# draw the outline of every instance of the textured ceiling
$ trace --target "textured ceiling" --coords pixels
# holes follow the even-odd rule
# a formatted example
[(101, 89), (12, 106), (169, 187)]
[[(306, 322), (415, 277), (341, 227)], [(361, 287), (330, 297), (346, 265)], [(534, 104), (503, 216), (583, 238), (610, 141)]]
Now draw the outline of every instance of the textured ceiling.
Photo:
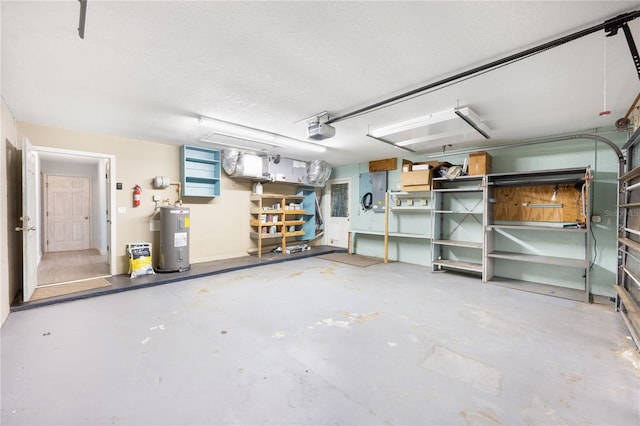
[[(79, 2), (1, 1), (2, 97), (19, 121), (175, 144), (201, 144), (200, 139), (211, 132), (210, 125), (197, 123), (198, 116), (212, 117), (306, 140), (306, 123), (298, 121), (323, 110), (337, 116), (604, 21), (623, 13), (640, 9), (639, 1), (456, 2), (278, 2), (88, 1), (84, 41), (77, 36)], [(491, 129), (492, 141), (473, 141), (465, 144), (473, 147), (614, 125), (615, 120), (623, 116), (640, 90), (640, 83), (623, 34), (607, 38), (602, 31), (496, 70), (385, 108), (336, 123), (336, 137), (319, 142), (328, 149), (319, 155), (290, 145), (278, 151), (284, 156), (304, 160), (318, 158), (340, 165), (411, 154), (365, 136), (370, 129), (459, 106), (470, 106)], [(640, 45), (640, 18), (629, 23), (636, 41)], [(604, 108), (613, 112), (607, 117), (598, 116)], [(438, 144), (425, 150), (441, 151)]]

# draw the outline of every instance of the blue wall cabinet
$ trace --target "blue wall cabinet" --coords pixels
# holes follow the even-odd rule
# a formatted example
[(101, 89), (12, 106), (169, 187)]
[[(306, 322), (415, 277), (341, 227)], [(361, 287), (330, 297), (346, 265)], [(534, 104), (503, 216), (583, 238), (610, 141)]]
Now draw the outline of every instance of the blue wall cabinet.
[(181, 172), (182, 196), (189, 197), (215, 197), (220, 196), (221, 162), (221, 158), (220, 151), (188, 145), (183, 145), (181, 151)]
[(297, 195), (301, 198), (300, 207), (304, 212), (300, 215), (304, 223), (300, 226), (300, 230), (305, 234), (297, 236), (297, 239), (308, 241), (314, 239), (316, 235), (316, 204), (317, 206), (316, 197), (316, 193), (314, 189), (298, 189)]

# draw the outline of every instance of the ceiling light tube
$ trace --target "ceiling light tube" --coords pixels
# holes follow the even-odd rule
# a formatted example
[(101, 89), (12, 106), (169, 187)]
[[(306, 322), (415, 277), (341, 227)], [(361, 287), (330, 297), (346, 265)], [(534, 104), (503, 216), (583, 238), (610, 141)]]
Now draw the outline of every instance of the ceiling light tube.
[[(301, 149), (316, 152), (326, 152), (326, 147), (267, 131), (262, 130), (209, 117), (201, 116), (198, 120), (202, 125), (207, 121), (213, 122), (217, 130), (213, 130), (213, 134), (217, 134), (224, 136), (281, 148), (287, 148), (282, 143), (290, 142), (289, 147), (292, 149)], [(211, 144), (216, 142), (209, 141)]]
[(429, 141), (442, 139), (450, 137), (464, 134), (464, 132), (458, 131), (453, 131), (449, 132), (440, 133), (432, 135), (402, 141), (395, 143), (395, 145), (403, 147), (403, 146), (412, 145)]
[(375, 137), (382, 137), (405, 131), (411, 130), (422, 127), (451, 120), (455, 118), (454, 109), (451, 109), (408, 120), (388, 126), (376, 129), (371, 131), (370, 134)]
[(254, 148), (239, 145), (226, 143), (215, 141), (208, 140), (205, 138), (203, 138), (199, 140), (202, 142), (210, 143), (219, 146), (238, 149), (246, 151), (250, 153), (255, 153), (257, 150)]
[[(280, 148), (287, 148), (287, 146), (276, 142), (274, 137), (274, 141), (263, 141), (256, 138), (252, 138), (240, 136), (224, 132), (218, 131), (213, 131), (213, 132), (203, 138), (203, 139), (207, 139), (211, 136), (218, 135), (234, 139), (236, 139), (268, 146)], [(217, 141), (213, 141), (209, 140), (209, 142), (213, 143), (217, 143)]]
[(467, 140), (474, 131), (488, 139), (488, 128), (469, 107), (450, 109), (419, 117), (369, 131), (370, 135), (375, 138), (391, 142), (402, 147), (441, 140), (459, 136)]

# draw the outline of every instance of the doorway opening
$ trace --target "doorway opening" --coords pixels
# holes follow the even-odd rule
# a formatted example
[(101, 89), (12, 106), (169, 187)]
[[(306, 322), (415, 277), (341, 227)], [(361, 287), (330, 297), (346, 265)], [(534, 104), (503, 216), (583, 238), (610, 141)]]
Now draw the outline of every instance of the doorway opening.
[(35, 146), (31, 148), (35, 155), (38, 173), (35, 184), (37, 221), (37, 260), (35, 290), (23, 292), (23, 302), (58, 296), (110, 285), (104, 278), (114, 275), (115, 265), (111, 239), (114, 225), (112, 217), (114, 195), (111, 183), (111, 169), (115, 158), (109, 155), (56, 149)]

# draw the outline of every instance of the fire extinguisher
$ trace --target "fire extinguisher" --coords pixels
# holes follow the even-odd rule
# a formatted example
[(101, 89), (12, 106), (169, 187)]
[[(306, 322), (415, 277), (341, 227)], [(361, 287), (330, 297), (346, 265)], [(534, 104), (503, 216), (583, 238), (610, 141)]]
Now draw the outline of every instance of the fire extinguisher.
[(133, 206), (136, 207), (140, 206), (141, 200), (141, 189), (139, 185), (135, 185), (133, 189)]

